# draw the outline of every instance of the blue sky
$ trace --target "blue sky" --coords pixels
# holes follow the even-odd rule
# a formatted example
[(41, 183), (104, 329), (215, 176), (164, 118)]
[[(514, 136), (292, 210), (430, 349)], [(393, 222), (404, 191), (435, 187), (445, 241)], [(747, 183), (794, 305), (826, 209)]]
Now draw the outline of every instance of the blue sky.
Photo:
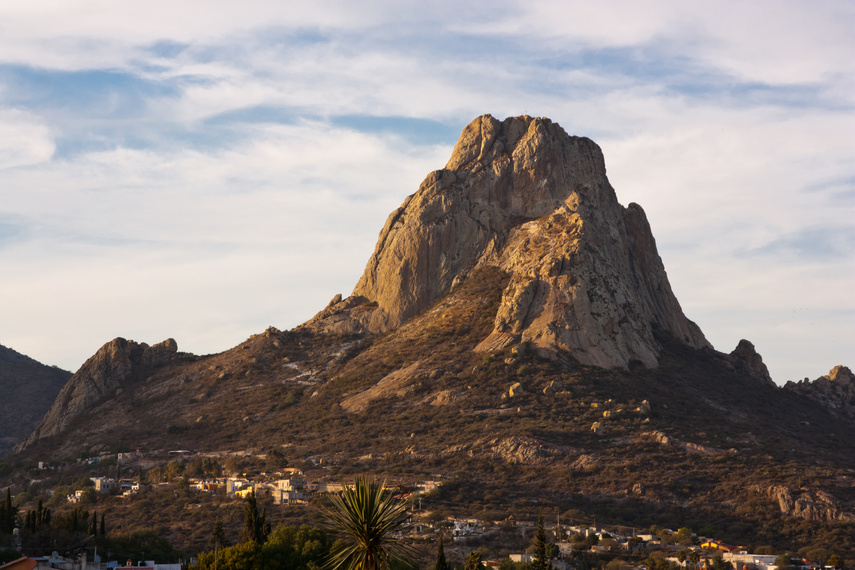
[(730, 352), (742, 337), (753, 341), (777, 383), (825, 374), (835, 364), (855, 365), (855, 156), (855, 5), (847, 1), (782, 1), (443, 2), (207, 2), (0, 1), (0, 343), (45, 362), (75, 371), (102, 344), (117, 336), (152, 343), (174, 336), (181, 349), (201, 354), (225, 350), (267, 327), (290, 328), (308, 319), (337, 293), (348, 294), (361, 274), (384, 220), (430, 171), (443, 167), (462, 128), (478, 114), (549, 116), (571, 134), (591, 137), (601, 146), (619, 201), (645, 207), (677, 298), (719, 351)]

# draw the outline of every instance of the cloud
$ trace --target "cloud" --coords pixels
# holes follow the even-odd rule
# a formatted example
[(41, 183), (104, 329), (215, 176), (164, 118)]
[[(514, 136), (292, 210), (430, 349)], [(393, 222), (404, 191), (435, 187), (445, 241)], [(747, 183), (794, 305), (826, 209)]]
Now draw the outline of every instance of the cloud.
[(0, 109), (0, 170), (8, 168), (38, 164), (49, 160), (54, 153), (55, 145), (49, 127), (27, 112), (12, 108)]
[[(646, 209), (677, 296), (717, 346), (728, 351), (743, 334), (756, 343), (777, 380), (822, 372), (855, 353), (851, 342), (813, 343), (814, 335), (848, 339), (842, 319), (821, 316), (851, 312), (853, 179), (853, 8), (849, 2), (628, 2), (442, 2), (412, 5), (386, 2), (286, 5), (270, 2), (154, 2), (135, 4), (36, 1), (0, 7), (0, 263), (17, 278), (0, 282), (0, 341), (47, 362), (74, 368), (100, 344), (119, 334), (152, 343), (174, 335), (185, 350), (220, 351), (268, 325), (293, 326), (355, 284), (386, 216), (432, 170), (443, 166), (462, 127), (479, 114), (550, 116), (572, 134), (590, 136), (603, 147), (610, 178), (622, 203), (638, 202)], [(796, 299), (798, 316), (782, 320)]]

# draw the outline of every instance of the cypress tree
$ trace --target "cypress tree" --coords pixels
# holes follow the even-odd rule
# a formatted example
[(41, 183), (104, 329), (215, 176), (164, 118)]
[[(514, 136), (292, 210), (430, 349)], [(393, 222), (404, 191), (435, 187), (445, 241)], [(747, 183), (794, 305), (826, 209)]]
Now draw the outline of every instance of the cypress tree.
[(216, 520), (212, 533), (211, 541), (215, 548), (216, 549), (221, 549), (227, 546), (226, 539), (222, 522), (219, 518)]
[(13, 506), (11, 496), (11, 490), (8, 486), (6, 490), (6, 495), (3, 508), (3, 516), (1, 521), (0, 519), (0, 531), (7, 533), (12, 533), (15, 525), (15, 519), (17, 515), (17, 509)]
[(436, 563), (434, 570), (451, 570), (445, 558), (444, 553), (443, 537), (440, 535), (438, 546)]
[(105, 536), (106, 536), (106, 534), (105, 515), (103, 514), (101, 515), (100, 526), (100, 535)]
[(92, 535), (96, 535), (97, 533), (97, 524), (98, 522), (97, 511), (94, 511), (92, 516), (88, 534)]
[(36, 519), (34, 525), (35, 529), (40, 529), (43, 524), (44, 511), (42, 499), (39, 499), (37, 504), (36, 515), (35, 514)]
[(270, 526), (266, 519), (266, 509), (259, 513), (254, 489), (246, 498), (244, 517), (244, 527), (240, 536), (241, 542), (255, 542), (260, 545), (265, 542), (270, 531)]
[(533, 552), (532, 553), (535, 558), (531, 563), (530, 570), (551, 570), (551, 564), (547, 558), (546, 551), (546, 539), (545, 530), (543, 524), (543, 517), (541, 512), (538, 519), (537, 529), (531, 544)]

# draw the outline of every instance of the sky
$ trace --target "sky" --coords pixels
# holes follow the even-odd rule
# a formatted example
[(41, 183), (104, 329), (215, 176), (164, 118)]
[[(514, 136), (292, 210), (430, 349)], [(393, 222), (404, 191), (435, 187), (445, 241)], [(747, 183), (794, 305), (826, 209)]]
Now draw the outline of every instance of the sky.
[(646, 211), (674, 291), (688, 317), (697, 322), (718, 351), (730, 352), (743, 337), (753, 342), (777, 383), (821, 376), (838, 363), (855, 367), (855, 38), (855, 3), (848, 0), (656, 1), (343, 1), (339, 2), (148, 0), (0, 0), (0, 344), (71, 372), (115, 336), (153, 344), (172, 337), (183, 351), (206, 354), (223, 351), (270, 326), (287, 330), (309, 319), (337, 293), (349, 294), (365, 267), (383, 222), (431, 171), (444, 167), (462, 128), (480, 114), (548, 116), (572, 135), (588, 136), (603, 148), (608, 175), (622, 205), (637, 201)]

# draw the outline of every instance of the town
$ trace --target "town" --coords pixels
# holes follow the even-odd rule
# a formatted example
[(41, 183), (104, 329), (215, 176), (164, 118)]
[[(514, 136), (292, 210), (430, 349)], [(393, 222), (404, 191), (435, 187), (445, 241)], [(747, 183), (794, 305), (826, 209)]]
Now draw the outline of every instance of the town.
[[(481, 567), (517, 570), (536, 566), (539, 557), (531, 546), (540, 531), (548, 541), (544, 552), (552, 569), (565, 570), (603, 567), (613, 570), (643, 569), (648, 570), (780, 570), (845, 568), (851, 562), (823, 549), (795, 552), (779, 552), (769, 547), (750, 549), (698, 534), (687, 528), (632, 528), (561, 519), (561, 513), (541, 511), (539, 520), (517, 515), (511, 507), (502, 517), (468, 516), (437, 509), (435, 497), (445, 481), (439, 474), (427, 481), (395, 476), (384, 480), (385, 491), (406, 506), (406, 516), (394, 533), (394, 539), (419, 546), (423, 552), (434, 552), (442, 539), (450, 559), (466, 561), (467, 570), (475, 558)], [(302, 509), (308, 512), (353, 484), (354, 477), (337, 478), (330, 475), (329, 461), (320, 456), (306, 457), (307, 469), (282, 465), (287, 462), (276, 454), (254, 455), (248, 452), (207, 454), (186, 450), (150, 451), (137, 448), (127, 451), (89, 456), (61, 464), (39, 463), (30, 486), (33, 490), (62, 472), (92, 473), (76, 479), (73, 486), (42, 487), (45, 502), (59, 513), (66, 511), (88, 517), (88, 509), (108, 500), (129, 501), (177, 488), (237, 503), (262, 501), (276, 509)], [(99, 555), (95, 541), (87, 541), (64, 552), (28, 556), (20, 527), (37, 531), (37, 522), (51, 519), (49, 510), (25, 490), (16, 494), (13, 507), (9, 489), (3, 517), (15, 509), (18, 518), (8, 543), (0, 543), (0, 560), (9, 560), (0, 570), (28, 570), (38, 567), (89, 570), (146, 567), (161, 570), (178, 570), (189, 567), (203, 567), (192, 553), (177, 560), (109, 560)], [(97, 512), (91, 517), (91, 535), (99, 534)], [(106, 534), (103, 513), (100, 534)]]

